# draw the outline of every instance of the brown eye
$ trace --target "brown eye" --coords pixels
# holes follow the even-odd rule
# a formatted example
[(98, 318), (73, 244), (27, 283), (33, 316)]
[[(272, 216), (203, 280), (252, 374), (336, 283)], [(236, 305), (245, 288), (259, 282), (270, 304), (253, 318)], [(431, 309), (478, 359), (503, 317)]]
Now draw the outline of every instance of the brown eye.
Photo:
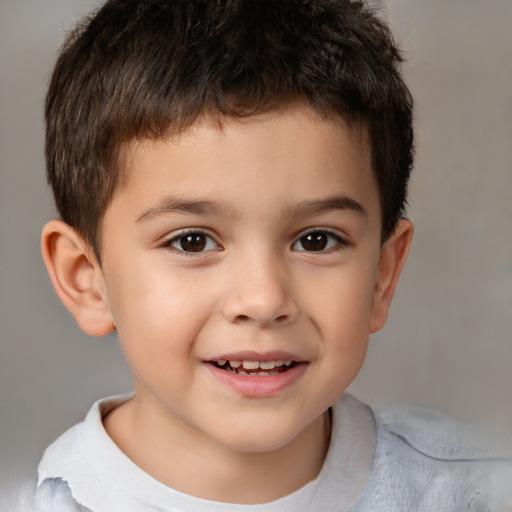
[(339, 236), (331, 232), (318, 230), (316, 231), (312, 231), (300, 237), (293, 245), (293, 250), (301, 251), (316, 252), (325, 251), (334, 247), (346, 245), (346, 242)]
[(175, 237), (168, 242), (164, 243), (163, 246), (169, 246), (181, 252), (192, 253), (197, 253), (214, 250), (220, 248), (211, 237), (204, 233), (198, 232), (190, 232)]
[(181, 249), (187, 252), (198, 252), (203, 251), (206, 246), (206, 239), (205, 235), (201, 234), (190, 234), (179, 238), (179, 244)]
[(328, 238), (326, 234), (322, 232), (315, 232), (307, 235), (301, 238), (300, 242), (304, 250), (309, 251), (320, 251), (324, 250), (327, 246)]

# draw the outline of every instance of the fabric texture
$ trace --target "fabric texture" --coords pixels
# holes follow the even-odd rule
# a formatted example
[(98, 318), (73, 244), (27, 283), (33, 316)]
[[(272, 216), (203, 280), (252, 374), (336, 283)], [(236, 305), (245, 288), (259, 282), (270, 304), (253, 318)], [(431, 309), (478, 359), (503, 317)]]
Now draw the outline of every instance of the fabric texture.
[(436, 511), (501, 512), (512, 511), (512, 462), (481, 448), (466, 432), (444, 416), (428, 410), (400, 411), (373, 411), (346, 392), (333, 407), (331, 444), (322, 469), (317, 478), (291, 494), (273, 502), (259, 505), (237, 505), (204, 500), (179, 492), (159, 482), (144, 472), (119, 450), (103, 428), (102, 419), (112, 408), (129, 399), (128, 395), (101, 400), (94, 405), (84, 421), (69, 430), (48, 447), (39, 466), (36, 499), (36, 512), (110, 512), (120, 510), (124, 512), (279, 512), (331, 511), (336, 512), (429, 512)]

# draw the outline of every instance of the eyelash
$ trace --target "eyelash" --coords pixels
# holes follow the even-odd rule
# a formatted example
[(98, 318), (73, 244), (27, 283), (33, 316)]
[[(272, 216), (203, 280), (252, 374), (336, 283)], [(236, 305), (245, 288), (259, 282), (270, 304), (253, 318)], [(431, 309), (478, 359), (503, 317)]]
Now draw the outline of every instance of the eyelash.
[[(159, 247), (168, 249), (190, 257), (197, 256), (220, 248), (219, 244), (215, 241), (211, 235), (199, 229), (190, 229), (181, 232), (162, 242)], [(338, 234), (328, 229), (322, 228), (315, 228), (301, 232), (292, 245), (292, 250), (309, 253), (323, 253), (340, 250), (350, 245), (348, 241)], [(194, 250), (188, 251), (174, 246), (187, 237), (193, 236), (191, 235), (205, 237), (205, 245), (195, 252)], [(326, 240), (322, 240), (318, 237), (309, 241), (314, 244), (319, 241), (321, 246), (324, 241), (327, 247), (321, 247), (317, 249), (309, 249), (303, 248), (307, 238), (315, 234), (326, 237)], [(215, 244), (215, 248), (204, 249), (211, 243)], [(301, 244), (301, 249), (296, 248), (297, 244)]]
[[(320, 235), (325, 235), (327, 238), (326, 244), (329, 245), (330, 241), (334, 241), (335, 243), (329, 246), (316, 250), (298, 249), (294, 249), (302, 252), (311, 253), (324, 253), (344, 249), (351, 244), (344, 238), (338, 234), (326, 228), (314, 228), (300, 233), (296, 240), (292, 245), (292, 249), (302, 241), (302, 245), (305, 239), (309, 236), (317, 234)], [(315, 240), (312, 241), (314, 244)]]
[(161, 248), (165, 248), (185, 256), (192, 257), (216, 250), (212, 248), (205, 250), (204, 249), (196, 251), (187, 251), (173, 246), (177, 244), (188, 236), (197, 235), (205, 237), (206, 241), (205, 243), (207, 247), (207, 245), (212, 243), (216, 246), (215, 248), (219, 249), (220, 247), (218, 243), (214, 240), (212, 236), (200, 229), (190, 229), (178, 233), (170, 238), (163, 241), (159, 246)]

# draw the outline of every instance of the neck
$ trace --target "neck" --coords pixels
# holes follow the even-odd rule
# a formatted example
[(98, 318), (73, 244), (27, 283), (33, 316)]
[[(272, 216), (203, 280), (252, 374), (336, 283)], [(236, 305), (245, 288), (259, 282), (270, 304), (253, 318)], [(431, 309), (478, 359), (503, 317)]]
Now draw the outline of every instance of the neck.
[(133, 399), (112, 410), (103, 421), (107, 432), (121, 450), (144, 471), (166, 485), (178, 491), (204, 499), (229, 503), (246, 504), (267, 503), (289, 494), (315, 479), (319, 474), (329, 446), (331, 427), (330, 417), (327, 412), (313, 421), (303, 429), (288, 443), (272, 451), (262, 452), (237, 451), (211, 441), (204, 433), (192, 430), (186, 432), (171, 422), (166, 424), (157, 421), (138, 410), (138, 405)]

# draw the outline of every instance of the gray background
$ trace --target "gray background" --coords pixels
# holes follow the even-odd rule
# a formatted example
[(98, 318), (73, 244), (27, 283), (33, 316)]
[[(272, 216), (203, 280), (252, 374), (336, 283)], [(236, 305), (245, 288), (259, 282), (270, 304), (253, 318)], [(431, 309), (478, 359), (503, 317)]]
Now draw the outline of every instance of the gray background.
[[(410, 191), (410, 216), (417, 226), (413, 249), (385, 330), (372, 338), (366, 366), (350, 390), (371, 404), (410, 403), (432, 406), (461, 418), (494, 420), (511, 424), (512, 295), (512, 0), (388, 0), (386, 4), (390, 22), (409, 59), (404, 71), (416, 101), (417, 163)], [(114, 336), (94, 340), (81, 333), (54, 293), (39, 256), (39, 233), (45, 221), (55, 215), (44, 177), (42, 107), (44, 92), (57, 47), (76, 19), (94, 4), (89, 0), (0, 0), (0, 499), (0, 510), (13, 510), (7, 505), (18, 483), (31, 477), (45, 446), (67, 428), (81, 419), (94, 399), (131, 389), (130, 376)]]

